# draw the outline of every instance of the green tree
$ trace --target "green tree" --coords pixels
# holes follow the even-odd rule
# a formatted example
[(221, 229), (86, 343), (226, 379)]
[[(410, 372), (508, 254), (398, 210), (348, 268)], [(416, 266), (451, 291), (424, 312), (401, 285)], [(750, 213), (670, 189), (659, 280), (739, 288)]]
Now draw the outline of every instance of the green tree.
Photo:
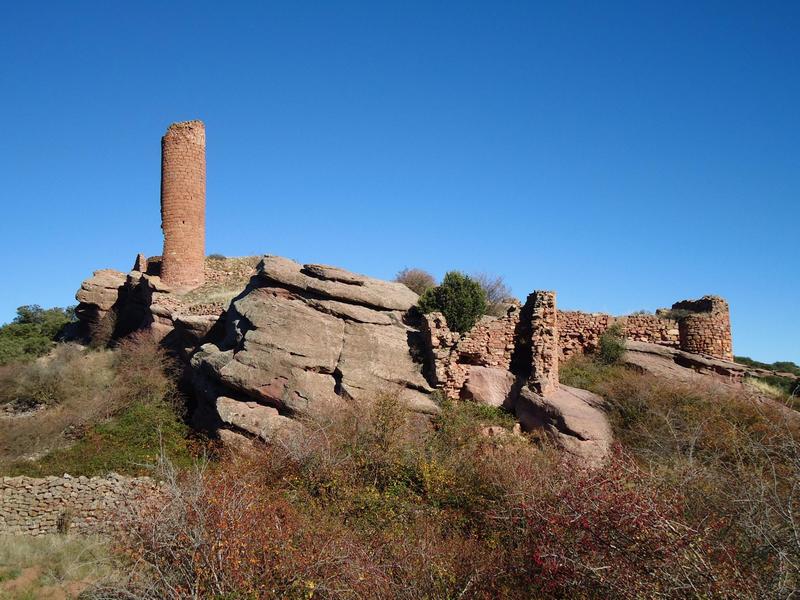
[(61, 332), (66, 325), (74, 320), (74, 308), (70, 307), (65, 309), (57, 307), (45, 309), (38, 305), (27, 305), (17, 308), (17, 315), (13, 321), (0, 327), (0, 364), (6, 364), (13, 361), (30, 359), (47, 353), (52, 346), (53, 341)]
[(424, 292), (420, 298), (418, 304), (423, 313), (438, 311), (443, 313), (451, 330), (463, 333), (471, 329), (479, 318), (486, 312), (487, 301), (485, 292), (479, 283), (468, 276), (456, 271), (451, 271), (446, 274), (441, 284)]

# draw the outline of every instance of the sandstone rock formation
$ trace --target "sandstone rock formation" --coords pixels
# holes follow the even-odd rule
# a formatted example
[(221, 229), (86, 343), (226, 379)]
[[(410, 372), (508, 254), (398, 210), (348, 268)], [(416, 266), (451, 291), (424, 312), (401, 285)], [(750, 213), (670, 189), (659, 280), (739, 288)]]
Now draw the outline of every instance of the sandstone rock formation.
[(461, 397), (466, 400), (497, 407), (505, 406), (510, 409), (509, 402), (512, 397), (516, 377), (508, 370), (504, 368), (473, 365), (468, 368), (467, 377), (461, 392)]
[(92, 276), (83, 282), (75, 297), (79, 304), (76, 308), (76, 315), (80, 324), (80, 335), (89, 336), (109, 315), (119, 302), (126, 280), (126, 275), (118, 271), (110, 269), (103, 269), (94, 272)]
[(515, 402), (515, 413), (525, 431), (544, 429), (561, 449), (584, 461), (589, 466), (599, 466), (607, 457), (613, 437), (611, 429), (603, 408), (603, 399), (589, 391), (570, 387), (562, 384), (543, 395), (535, 393), (527, 386), (522, 389)]
[(268, 439), (276, 423), (285, 425), (285, 415), (302, 416), (333, 407), (352, 399), (368, 399), (394, 389), (412, 410), (434, 414), (439, 408), (428, 396), (432, 390), (422, 373), (423, 365), (414, 355), (418, 330), (408, 323), (407, 311), (416, 304), (417, 296), (403, 285), (378, 280), (323, 265), (303, 265), (277, 256), (265, 256), (250, 284), (231, 304), (224, 316), (224, 338), (217, 342), (204, 344), (193, 357), (192, 364), (200, 375), (198, 386), (215, 405), (220, 419), (226, 426)]

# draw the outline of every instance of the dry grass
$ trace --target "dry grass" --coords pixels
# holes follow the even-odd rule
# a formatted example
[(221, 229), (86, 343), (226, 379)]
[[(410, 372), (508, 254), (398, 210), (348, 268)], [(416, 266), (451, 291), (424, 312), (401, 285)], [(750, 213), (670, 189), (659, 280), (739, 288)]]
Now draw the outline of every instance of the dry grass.
[(111, 550), (109, 541), (97, 537), (50, 535), (40, 537), (18, 536), (0, 536), (0, 598), (12, 600), (77, 598), (81, 594), (90, 593), (92, 588), (106, 585), (120, 577), (121, 565)]
[(185, 307), (208, 304), (227, 306), (233, 298), (243, 291), (250, 279), (255, 273), (255, 269), (262, 257), (257, 255), (252, 257), (207, 258), (205, 264), (205, 272), (206, 282), (200, 287), (182, 296), (181, 301)]
[(7, 411), (0, 416), (0, 468), (18, 459), (33, 459), (55, 448), (68, 444), (91, 424), (107, 418), (118, 408), (110, 403), (114, 354), (109, 351), (88, 351), (72, 345), (60, 345), (50, 354), (30, 364), (7, 366), (0, 378), (0, 398), (8, 407), (13, 406), (23, 412)]
[(310, 423), (300, 445), (262, 447), (246, 456), (230, 456), (217, 465), (202, 465), (181, 474), (166, 470), (173, 501), (131, 522), (121, 543), (138, 563), (127, 590), (142, 598), (220, 597), (231, 598), (541, 598), (756, 597), (741, 586), (741, 575), (723, 547), (714, 544), (711, 525), (693, 526), (684, 522), (679, 493), (662, 489), (653, 478), (619, 452), (606, 468), (590, 472), (565, 462), (558, 453), (511, 434), (488, 438), (479, 433), (489, 421), (463, 403), (446, 405), (442, 416), (427, 433), (419, 433), (395, 397), (385, 394), (369, 405), (358, 404)]
[(112, 470), (120, 472), (140, 472), (134, 463), (152, 460), (163, 443), (173, 458), (182, 464), (188, 452), (185, 426), (179, 409), (172, 364), (155, 339), (143, 332), (122, 340), (114, 350), (90, 350), (63, 344), (49, 355), (32, 364), (18, 366), (4, 372), (0, 392), (6, 403), (36, 408), (26, 412), (4, 412), (0, 420), (0, 472), (26, 475), (97, 474)]
[(745, 385), (756, 393), (781, 402), (787, 402), (789, 398), (786, 390), (762, 379), (756, 378), (746, 378)]

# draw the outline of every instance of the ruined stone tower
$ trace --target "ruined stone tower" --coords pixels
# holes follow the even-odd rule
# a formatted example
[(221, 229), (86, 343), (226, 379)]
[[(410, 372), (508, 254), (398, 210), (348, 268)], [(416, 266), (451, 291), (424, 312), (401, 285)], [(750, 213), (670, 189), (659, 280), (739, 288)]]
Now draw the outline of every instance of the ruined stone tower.
[(204, 283), (206, 166), (205, 147), (205, 129), (202, 121), (195, 120), (171, 124), (162, 139), (161, 213), (164, 241), (161, 270), (161, 279), (169, 286), (182, 289), (194, 288)]
[(672, 308), (690, 311), (687, 315), (682, 317), (679, 322), (680, 349), (694, 353), (706, 354), (729, 361), (734, 361), (733, 355), (729, 305), (724, 299), (717, 296), (708, 295), (698, 300), (689, 300), (675, 303)]

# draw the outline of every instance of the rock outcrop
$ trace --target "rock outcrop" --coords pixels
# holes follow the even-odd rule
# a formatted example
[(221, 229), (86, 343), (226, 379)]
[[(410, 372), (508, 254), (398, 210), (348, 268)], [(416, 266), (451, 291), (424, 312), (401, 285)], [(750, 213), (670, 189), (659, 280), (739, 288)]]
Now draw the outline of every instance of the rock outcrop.
[(115, 309), (123, 294), (127, 276), (119, 271), (108, 269), (103, 269), (94, 272), (92, 276), (83, 282), (75, 297), (78, 302), (75, 312), (80, 324), (79, 330), (81, 336), (87, 337), (100, 326), (100, 324), (109, 319), (111, 311)]
[(401, 284), (381, 281), (323, 265), (303, 265), (277, 256), (265, 256), (246, 289), (231, 303), (224, 316), (224, 337), (220, 342), (203, 344), (191, 360), (198, 374), (198, 387), (216, 407), (220, 421), (234, 430), (242, 430), (266, 439), (272, 435), (273, 425), (290, 416), (310, 415), (319, 410), (327, 410), (351, 399), (367, 399), (394, 389), (413, 411), (435, 413), (439, 409), (429, 396), (431, 388), (423, 375), (423, 366), (416, 348), (419, 332), (410, 322), (408, 312), (416, 303), (418, 296)]
[(612, 431), (604, 410), (602, 398), (591, 392), (561, 384), (557, 388), (548, 390), (545, 394), (537, 394), (527, 386), (522, 389), (515, 401), (514, 411), (524, 431), (544, 430), (561, 449), (583, 461), (589, 466), (598, 466), (604, 462), (608, 454), (613, 437)]
[(513, 389), (517, 378), (509, 370), (497, 367), (487, 367), (476, 365), (468, 366), (467, 378), (461, 392), (461, 397), (466, 400), (497, 407), (505, 406), (511, 409), (510, 403), (513, 399)]

